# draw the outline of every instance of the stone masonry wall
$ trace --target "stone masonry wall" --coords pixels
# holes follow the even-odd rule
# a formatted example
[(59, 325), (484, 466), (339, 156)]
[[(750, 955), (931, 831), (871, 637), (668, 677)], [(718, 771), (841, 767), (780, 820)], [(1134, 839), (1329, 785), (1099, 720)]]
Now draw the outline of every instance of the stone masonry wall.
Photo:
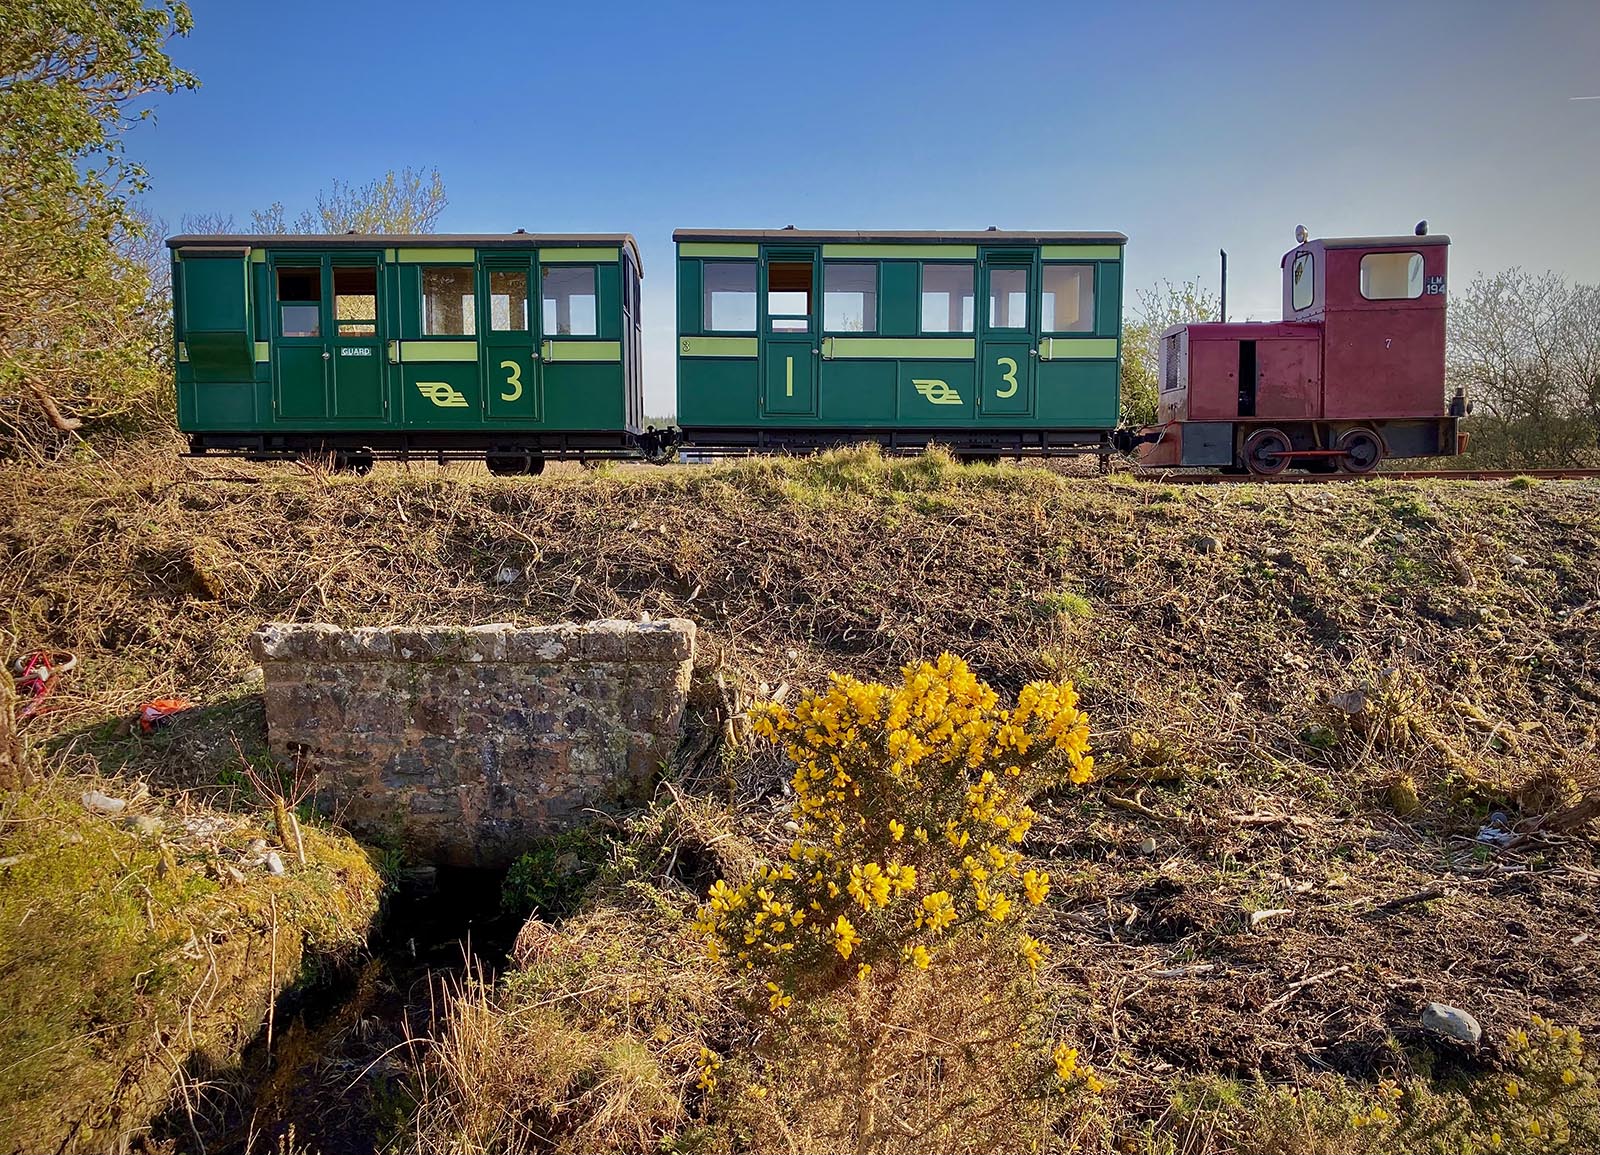
[(316, 772), (318, 804), (360, 836), (399, 842), (410, 859), (450, 865), (496, 867), (510, 864), (535, 839), (572, 825), (586, 809), (613, 809), (636, 801), (676, 744), (689, 684), (695, 633), (692, 621), (674, 619), (650, 622), (602, 621), (584, 625), (342, 629), (322, 624), (267, 624), (252, 638), (252, 651), (263, 667), (269, 743), (276, 754), (306, 759)]

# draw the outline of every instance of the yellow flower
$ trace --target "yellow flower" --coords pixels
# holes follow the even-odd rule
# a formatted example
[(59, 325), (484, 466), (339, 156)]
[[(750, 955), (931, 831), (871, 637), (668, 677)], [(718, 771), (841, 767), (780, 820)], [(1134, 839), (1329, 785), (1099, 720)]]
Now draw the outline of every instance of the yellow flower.
[(863, 981), (867, 979), (873, 969), (870, 964), (863, 962), (858, 964), (858, 980)]
[(1069, 1046), (1064, 1042), (1058, 1042), (1053, 1049), (1051, 1056), (1058, 1080), (1064, 1083), (1070, 1080), (1078, 1069), (1078, 1050)]
[(988, 912), (993, 921), (998, 922), (1004, 921), (1011, 909), (1012, 905), (1011, 900), (1003, 894), (995, 894), (990, 900)]
[(1022, 935), (1019, 939), (1019, 952), (1021, 956), (1028, 964), (1030, 972), (1036, 974), (1040, 965), (1049, 952), (1049, 948), (1038, 940), (1028, 935)]
[(1050, 886), (1050, 878), (1048, 873), (1030, 870), (1023, 875), (1024, 891), (1028, 902), (1032, 905), (1038, 905), (1043, 902), (1048, 893)]
[(1513, 1099), (1517, 1098), (1519, 1094), (1519, 1084), (1514, 1080), (1508, 1080), (1506, 1087), (1506, 1092), (1509, 1097)]
[(793, 999), (792, 995), (785, 994), (774, 982), (768, 982), (765, 987), (769, 992), (769, 1010), (774, 1013), (782, 1010), (792, 1005)]
[(887, 825), (893, 841), (900, 842), (906, 832), (906, 828), (904, 824), (893, 818), (890, 818)]
[(927, 970), (931, 962), (931, 956), (926, 947), (920, 943), (907, 949), (903, 952), (903, 957), (914, 965), (918, 970)]
[(845, 915), (841, 914), (837, 918), (834, 928), (835, 948), (843, 959), (848, 960), (860, 936)]
[(918, 928), (924, 927), (935, 932), (941, 931), (955, 922), (958, 915), (953, 899), (947, 891), (937, 891), (925, 896), (921, 903), (922, 910), (918, 913), (916, 921)]
[(1569, 1087), (1575, 1084), (1577, 1077), (1574, 1071), (1570, 1069), (1563, 1069), (1561, 1076), (1561, 1080), (1564, 1085)]

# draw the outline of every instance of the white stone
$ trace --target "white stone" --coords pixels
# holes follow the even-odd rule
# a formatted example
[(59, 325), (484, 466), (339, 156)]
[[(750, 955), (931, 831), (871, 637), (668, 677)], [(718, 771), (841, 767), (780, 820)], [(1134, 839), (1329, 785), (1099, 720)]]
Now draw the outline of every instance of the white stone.
[(81, 798), (82, 804), (91, 811), (103, 815), (114, 815), (120, 813), (127, 805), (125, 800), (111, 797), (97, 790), (85, 791)]

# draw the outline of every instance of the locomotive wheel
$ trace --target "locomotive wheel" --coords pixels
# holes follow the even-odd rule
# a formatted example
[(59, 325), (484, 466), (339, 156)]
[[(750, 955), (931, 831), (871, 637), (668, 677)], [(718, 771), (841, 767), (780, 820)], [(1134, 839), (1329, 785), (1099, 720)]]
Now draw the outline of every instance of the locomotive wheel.
[(1373, 471), (1385, 456), (1382, 442), (1374, 431), (1363, 428), (1355, 428), (1347, 431), (1338, 439), (1337, 447), (1343, 451), (1343, 455), (1337, 459), (1339, 470), (1352, 474), (1364, 474)]
[(523, 474), (527, 471), (528, 459), (524, 454), (499, 454), (491, 453), (486, 456), (485, 461), (490, 474), (497, 476), (518, 476)]
[(1243, 448), (1244, 463), (1249, 472), (1258, 476), (1272, 476), (1283, 472), (1289, 466), (1291, 445), (1287, 436), (1279, 430), (1269, 428), (1256, 431), (1246, 438)]
[(373, 455), (369, 452), (357, 450), (348, 452), (341, 452), (335, 455), (334, 464), (336, 470), (350, 472), (360, 476), (365, 476), (371, 472), (375, 463)]
[(530, 476), (540, 476), (544, 471), (546, 462), (544, 457), (539, 454), (534, 454), (529, 456), (526, 462), (525, 469), (526, 474)]

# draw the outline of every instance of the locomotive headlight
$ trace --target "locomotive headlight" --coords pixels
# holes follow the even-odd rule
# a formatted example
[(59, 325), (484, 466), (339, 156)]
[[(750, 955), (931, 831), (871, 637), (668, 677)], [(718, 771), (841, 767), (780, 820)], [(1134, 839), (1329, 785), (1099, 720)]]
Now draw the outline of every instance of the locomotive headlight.
[(1309, 234), (1307, 228), (1302, 224), (1298, 224), (1295, 228), (1294, 234), (1297, 244), (1305, 244), (1309, 238)]

